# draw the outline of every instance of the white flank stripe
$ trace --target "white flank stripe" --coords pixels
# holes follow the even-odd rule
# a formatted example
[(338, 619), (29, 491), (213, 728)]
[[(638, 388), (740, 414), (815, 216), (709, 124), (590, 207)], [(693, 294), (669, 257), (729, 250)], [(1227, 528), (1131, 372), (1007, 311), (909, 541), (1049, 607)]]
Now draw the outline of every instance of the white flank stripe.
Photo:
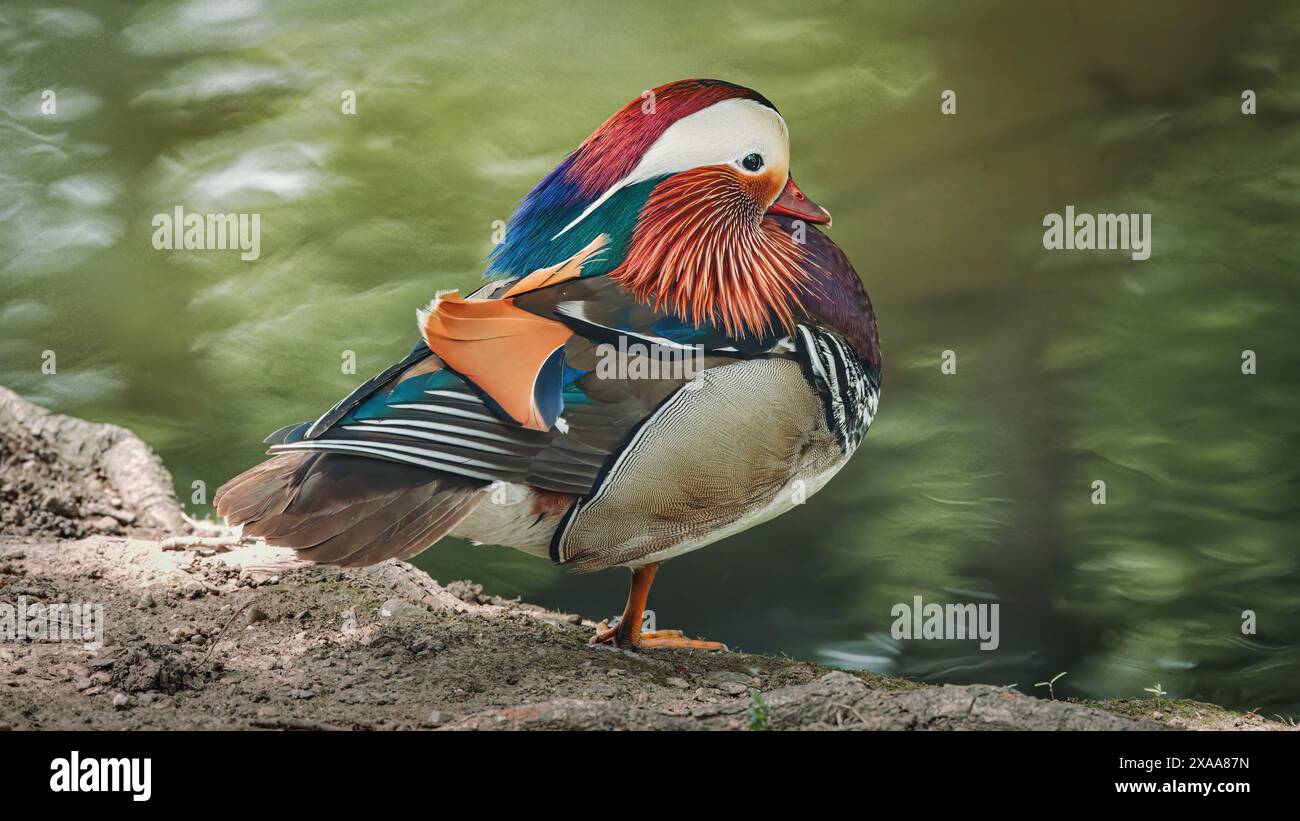
[[(482, 431), (444, 423), (405, 419), (376, 419), (372, 420), (362, 420), (364, 424), (378, 427), (397, 426), (412, 427), (438, 431), (465, 437), (472, 437), (508, 443), (518, 443), (517, 439), (488, 431)], [(499, 420), (493, 420), (500, 424)]]
[(426, 390), (425, 393), (431, 396), (438, 396), (482, 404), (475, 395), (466, 391), (440, 390)]
[(500, 424), (501, 420), (489, 414), (456, 408), (450, 408), (430, 403), (391, 404), (390, 407), (401, 409), (409, 409), (441, 414), (463, 418), (483, 420)]
[[(383, 427), (385, 433), (441, 443), (458, 447), (511, 456), (519, 456), (515, 452), (476, 441), (397, 426)], [(375, 427), (360, 425), (348, 425), (343, 428), (349, 430), (375, 430)]]
[(442, 460), (448, 464), (459, 465), (465, 465), (507, 472), (512, 472), (511, 468), (502, 465), (466, 457), (457, 457), (446, 454), (441, 454), (424, 448), (390, 443), (367, 442), (359, 443), (349, 440), (322, 440), (315, 440), (310, 444), (347, 445), (353, 445), (360, 444), (366, 447), (422, 456)]

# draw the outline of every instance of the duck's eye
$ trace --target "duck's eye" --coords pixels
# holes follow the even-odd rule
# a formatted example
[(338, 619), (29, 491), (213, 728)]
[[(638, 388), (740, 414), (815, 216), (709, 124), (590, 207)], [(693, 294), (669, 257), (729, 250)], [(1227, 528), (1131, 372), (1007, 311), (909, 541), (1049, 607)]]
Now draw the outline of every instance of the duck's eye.
[(741, 164), (747, 170), (751, 172), (757, 172), (763, 167), (764, 163), (763, 157), (757, 153), (751, 153), (744, 157)]

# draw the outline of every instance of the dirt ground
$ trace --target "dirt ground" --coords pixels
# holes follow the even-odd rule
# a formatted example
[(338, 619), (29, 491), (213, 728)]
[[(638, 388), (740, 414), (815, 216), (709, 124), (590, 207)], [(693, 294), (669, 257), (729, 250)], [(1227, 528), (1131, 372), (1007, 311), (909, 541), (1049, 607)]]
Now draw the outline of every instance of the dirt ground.
[(1036, 698), (990, 686), (932, 687), (875, 674), (835, 672), (814, 664), (746, 654), (657, 651), (635, 654), (586, 643), (596, 626), (578, 617), (487, 596), (467, 581), (442, 586), (408, 563), (391, 562), (358, 571), (303, 565), (284, 551), (256, 544), (211, 544), (156, 540), (100, 537), (76, 541), (0, 541), (0, 600), (103, 604), (107, 626), (102, 649), (71, 642), (0, 643), (0, 726), (15, 729), (231, 729), (995, 729), (1282, 728), (1258, 716), (1233, 714), (1208, 705), (1116, 703), (1126, 715), (1091, 706)]
[(157, 540), (98, 537), (79, 541), (0, 544), (0, 596), (5, 600), (103, 604), (107, 627), (102, 649), (88, 649), (74, 641), (0, 644), (0, 722), (14, 729), (266, 728), (463, 729), (545, 728), (816, 729), (1099, 728), (1139, 727), (1143, 724), (1089, 707), (1037, 699), (994, 687), (925, 687), (900, 679), (831, 671), (813, 664), (742, 654), (675, 651), (635, 654), (587, 644), (595, 625), (578, 617), (484, 596), (476, 585), (461, 581), (443, 587), (409, 564), (393, 562), (358, 571), (303, 565), (279, 550), (255, 544), (163, 550)]
[[(409, 564), (392, 561), (359, 571), (306, 565), (287, 552), (184, 519), (163, 466), (144, 444), (125, 430), (47, 413), (0, 387), (0, 729), (857, 729), (1286, 729), (1282, 724), (1193, 702), (1116, 702), (1089, 705), (1047, 700), (992, 686), (935, 686), (863, 672), (838, 672), (815, 664), (748, 654), (658, 650), (639, 654), (587, 643), (596, 626), (589, 620), (487, 595), (471, 581), (440, 584)], [(5, 615), (24, 605), (101, 604), (105, 627), (102, 647), (71, 641), (5, 640)]]

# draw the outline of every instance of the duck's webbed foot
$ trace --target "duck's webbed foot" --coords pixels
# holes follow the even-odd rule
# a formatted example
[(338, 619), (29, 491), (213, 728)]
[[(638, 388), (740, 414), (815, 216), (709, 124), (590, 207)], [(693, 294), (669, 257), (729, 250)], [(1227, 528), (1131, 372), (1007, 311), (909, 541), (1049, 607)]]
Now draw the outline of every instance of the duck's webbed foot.
[(729, 650), (723, 643), (685, 638), (681, 630), (661, 630), (641, 631), (640, 627), (650, 587), (659, 566), (655, 563), (634, 569), (632, 583), (625, 611), (616, 626), (611, 627), (607, 622), (602, 621), (598, 626), (596, 635), (590, 640), (590, 644), (612, 644), (618, 648), (636, 651), (651, 649), (685, 649), (719, 651)]
[[(590, 644), (611, 644), (622, 649), (637, 651), (655, 649), (686, 649), (716, 651), (728, 651), (727, 645), (718, 642), (685, 638), (681, 630), (670, 629), (647, 631), (639, 631), (634, 634), (621, 632), (618, 625), (611, 627), (603, 620), (598, 626), (598, 633), (590, 640)], [(620, 619), (619, 626), (624, 622)]]

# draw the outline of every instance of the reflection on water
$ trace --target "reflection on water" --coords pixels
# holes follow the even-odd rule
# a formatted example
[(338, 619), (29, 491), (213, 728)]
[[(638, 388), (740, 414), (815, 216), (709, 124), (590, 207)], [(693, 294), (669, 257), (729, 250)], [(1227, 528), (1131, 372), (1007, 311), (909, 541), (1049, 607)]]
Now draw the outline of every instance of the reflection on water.
[[(0, 9), (0, 284), (0, 382), (58, 410), (131, 426), (162, 452), (185, 499), (199, 480), (210, 490), (260, 457), (262, 434), (315, 413), (406, 350), (416, 309), (439, 288), (470, 286), (488, 249), (492, 222), (612, 109), (647, 87), (682, 76), (717, 76), (755, 86), (776, 101), (789, 121), (800, 185), (837, 215), (831, 235), (857, 264), (880, 312), (887, 368), (881, 416), (852, 465), (804, 509), (667, 566), (652, 601), (658, 620), (741, 647), (950, 681), (1032, 684), (1068, 670), (1057, 691), (1070, 696), (1137, 696), (1157, 681), (1170, 693), (1283, 712), (1300, 712), (1300, 572), (1298, 556), (1295, 309), (1300, 157), (1300, 14), (1275, 4), (1095, 3), (1036, 9), (1017, 4), (663, 4), (634, 10), (568, 2), (526, 18), (491, 4), (191, 2)], [(511, 551), (446, 544), (418, 560), (440, 579), (473, 576), (497, 592), (598, 615), (621, 607), (623, 574), (574, 577)], [(890, 637), (891, 606), (914, 598), (1000, 604), (1001, 647), (985, 654), (969, 642), (899, 642)], [(157, 252), (150, 247), (151, 217), (181, 204), (188, 211), (259, 212), (262, 258), (240, 263), (237, 252)], [(1081, 211), (1152, 213), (1154, 254), (1044, 252), (1041, 219), (1069, 204)], [(939, 92), (957, 90), (957, 115), (938, 115)], [(1259, 115), (1240, 115), (1241, 89), (1258, 93)], [(1240, 374), (1242, 350), (1257, 352), (1259, 375)], [(1241, 634), (1242, 611), (1256, 612), (1258, 634)], [(45, 350), (57, 352), (58, 374), (40, 374)], [(356, 91), (357, 115), (340, 113), (343, 91)], [(58, 93), (54, 116), (40, 112), (44, 89)], [(1106, 481), (1107, 504), (1091, 504), (1093, 481)], [(939, 371), (943, 350), (957, 354), (956, 374)], [(357, 375), (341, 372), (343, 351), (356, 352)]]

